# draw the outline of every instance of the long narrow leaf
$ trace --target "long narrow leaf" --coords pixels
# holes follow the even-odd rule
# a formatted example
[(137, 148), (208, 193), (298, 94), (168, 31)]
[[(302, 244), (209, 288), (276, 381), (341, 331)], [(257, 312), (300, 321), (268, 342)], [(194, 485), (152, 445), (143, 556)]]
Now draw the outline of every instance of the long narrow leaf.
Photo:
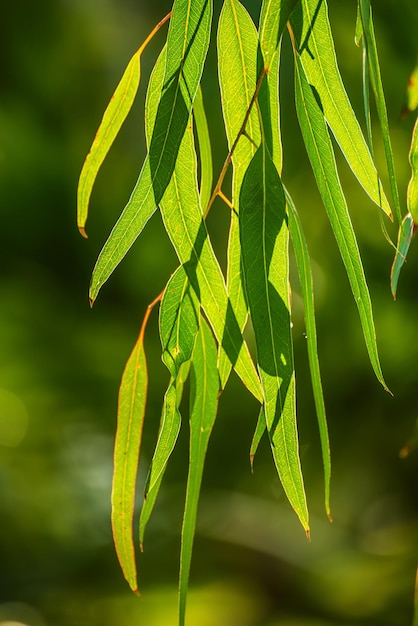
[(209, 201), (212, 192), (213, 176), (212, 151), (208, 126), (203, 99), (201, 87), (199, 86), (193, 106), (193, 114), (196, 128), (196, 132), (199, 146), (200, 166), (200, 198), (202, 207), (206, 207)]
[(142, 330), (126, 365), (122, 378), (119, 394), (118, 409), (118, 422), (115, 442), (114, 457), (114, 470), (112, 488), (112, 512), (111, 517), (114, 542), (118, 558), (124, 575), (133, 591), (137, 593), (137, 578), (135, 552), (132, 529), (135, 498), (135, 489), (146, 402), (148, 380), (147, 369), (143, 340)]
[(212, 10), (212, 0), (176, 0), (174, 4), (167, 42), (167, 58), (163, 86), (159, 97), (149, 151), (130, 199), (113, 229), (100, 254), (94, 269), (90, 289), (90, 301), (94, 302), (101, 287), (109, 277), (128, 251), (159, 204), (170, 181), (174, 170), (177, 154), (182, 138), (188, 123), (193, 102), (200, 81), (209, 41)]
[(331, 520), (330, 499), (331, 464), (329, 438), (324, 398), (319, 364), (316, 327), (313, 282), (309, 253), (306, 240), (298, 213), (290, 195), (286, 193), (289, 210), (289, 228), (296, 260), (303, 297), (308, 355), (315, 404), (320, 436), (324, 472), (325, 494), (325, 507), (327, 515)]
[[(236, 0), (225, 0), (219, 20), (217, 40), (218, 52), (218, 69), (222, 108), (229, 150), (231, 150), (238, 137), (244, 121), (248, 117), (245, 132), (239, 139), (232, 154), (232, 206), (227, 255), (227, 287), (230, 300), (240, 329), (244, 328), (247, 319), (248, 309), (243, 292), (241, 276), (241, 255), (238, 220), (239, 210), (239, 192), (244, 174), (260, 142), (260, 131), (258, 117), (255, 107), (248, 113), (256, 87), (257, 77), (257, 56), (258, 38), (256, 29), (252, 20), (245, 8)], [(226, 384), (231, 368), (230, 359), (221, 347), (219, 359), (219, 369), (222, 388)]]
[(153, 30), (131, 59), (106, 109), (92, 145), (84, 163), (80, 176), (77, 193), (77, 225), (82, 235), (86, 237), (85, 225), (87, 218), (90, 198), (93, 186), (99, 170), (131, 108), (139, 86), (140, 78), (140, 60), (142, 53), (159, 28), (167, 21), (171, 14), (168, 14)]
[(281, 37), (285, 27), (298, 0), (263, 0), (260, 17), (260, 25), (259, 29), (260, 37), (260, 45), (264, 61), (267, 67), (271, 67), (273, 58), (279, 46)]
[(184, 626), (188, 584), (199, 497), (205, 458), (209, 440), (216, 417), (218, 404), (219, 382), (217, 367), (217, 348), (211, 332), (205, 320), (201, 317), (200, 331), (197, 336), (193, 357), (191, 372), (190, 433), (190, 446), (189, 467), (183, 523), (180, 562), (179, 597), (179, 626)]
[(411, 168), (411, 178), (408, 185), (407, 192), (407, 204), (408, 210), (414, 219), (415, 224), (418, 224), (418, 117), (414, 126), (409, 154), (409, 160)]
[(86, 238), (85, 226), (87, 218), (90, 198), (94, 183), (99, 170), (132, 106), (139, 86), (140, 78), (140, 62), (141, 48), (132, 57), (106, 109), (89, 152), (84, 163), (80, 176), (77, 192), (77, 225), (82, 235)]
[[(259, 380), (247, 346), (243, 339), (236, 315), (228, 296), (222, 272), (212, 247), (202, 213), (197, 178), (197, 161), (193, 135), (193, 126), (189, 123), (184, 136), (178, 154), (175, 172), (160, 204), (160, 208), (165, 227), (180, 260), (218, 341), (225, 351), (230, 362), (248, 389), (261, 401), (262, 397)], [(150, 83), (150, 93), (158, 94), (157, 84), (161, 77), (161, 65), (157, 64), (155, 72)], [(156, 102), (154, 97), (149, 97), (151, 111)], [(150, 130), (147, 124), (146, 131)]]
[(323, 202), (327, 212), (347, 273), (353, 294), (359, 313), (366, 345), (372, 366), (378, 379), (386, 390), (388, 390), (382, 374), (377, 348), (376, 337), (370, 296), (356, 239), (338, 174), (333, 149), (323, 115), (305, 75), (300, 59), (296, 55), (295, 70), (295, 85), (297, 113), (306, 148)]
[(173, 275), (166, 287), (160, 307), (160, 334), (163, 347), (163, 353), (162, 357), (171, 374), (169, 385), (164, 400), (159, 433), (148, 476), (144, 496), (144, 501), (141, 511), (139, 526), (139, 534), (141, 549), (143, 542), (145, 530), (156, 500), (167, 464), (176, 443), (181, 423), (179, 408), (185, 378), (182, 374), (184, 364), (188, 372), (188, 362), (191, 357), (196, 335), (198, 331), (198, 320), (197, 316), (198, 306), (195, 296), (183, 267), (180, 267)]
[(288, 262), (288, 246), (289, 236), (286, 212), (286, 203), (280, 177), (263, 142), (250, 164), (244, 178), (241, 191), (240, 233), (246, 292), (256, 340), (258, 369), (261, 377), (264, 399), (265, 417), (275, 463), (286, 494), (307, 533), (309, 533), (308, 513), (300, 461), (296, 421), (295, 379), (290, 317)]
[(342, 82), (337, 63), (332, 35), (330, 27), (326, 0), (300, 0), (291, 16), (291, 23), (293, 28), (297, 50), (308, 81), (314, 89), (327, 122), (351, 169), (370, 198), (390, 217), (392, 216), (390, 206), (387, 200), (370, 153)]
[(414, 221), (412, 216), (409, 212), (402, 221), (399, 229), (398, 238), (395, 257), (391, 269), (391, 291), (394, 299), (396, 299), (397, 287), (401, 270), (406, 260), (414, 230)]
[(253, 468), (254, 458), (258, 448), (260, 441), (266, 430), (267, 429), (265, 416), (264, 407), (263, 404), (260, 409), (259, 415), (257, 420), (256, 429), (255, 429), (250, 448), (250, 459), (251, 471)]
[(393, 154), (389, 132), (389, 125), (385, 99), (380, 69), (378, 54), (374, 30), (370, 0), (359, 0), (360, 12), (363, 28), (363, 35), (366, 45), (367, 59), (371, 82), (375, 98), (376, 107), (379, 119), (385, 152), (387, 166), (395, 214), (399, 224), (401, 223), (402, 219)]

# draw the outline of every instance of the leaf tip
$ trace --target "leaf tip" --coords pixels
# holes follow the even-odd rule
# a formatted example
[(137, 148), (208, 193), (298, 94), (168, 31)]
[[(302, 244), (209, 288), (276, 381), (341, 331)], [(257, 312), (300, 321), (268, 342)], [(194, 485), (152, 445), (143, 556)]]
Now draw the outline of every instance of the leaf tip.
[(305, 530), (306, 537), (309, 543), (311, 540), (311, 536), (310, 529), (308, 526)]
[(84, 226), (79, 225), (78, 228), (79, 231), (82, 237), (86, 239), (88, 238), (88, 236), (84, 227)]
[(93, 307), (95, 300), (94, 298), (90, 297), (89, 298), (89, 304), (90, 308), (94, 308)]
[(254, 456), (254, 454), (250, 454), (250, 461), (251, 473), (254, 473), (254, 465), (253, 467), (254, 459), (255, 454)]

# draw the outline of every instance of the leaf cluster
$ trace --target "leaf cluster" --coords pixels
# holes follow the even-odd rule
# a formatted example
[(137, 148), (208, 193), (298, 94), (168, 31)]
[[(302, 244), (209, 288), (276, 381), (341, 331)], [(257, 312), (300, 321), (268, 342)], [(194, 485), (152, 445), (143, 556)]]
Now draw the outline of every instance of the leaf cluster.
[[(184, 382), (190, 377), (189, 418), (189, 463), (180, 555), (179, 623), (184, 625), (187, 590), (200, 489), (206, 452), (217, 414), (219, 398), (233, 369), (261, 406), (250, 450), (251, 464), (263, 433), (269, 438), (273, 460), (287, 497), (309, 538), (309, 517), (299, 452), (296, 409), (296, 386), (292, 339), (291, 287), (289, 280), (289, 249), (293, 247), (303, 296), (308, 354), (322, 451), (326, 513), (331, 518), (330, 499), (331, 466), (328, 431), (318, 355), (312, 270), (303, 224), (283, 179), (279, 85), (282, 38), (289, 35), (293, 51), (295, 107), (307, 155), (344, 264), (358, 312), (372, 368), (386, 390), (378, 355), (371, 300), (357, 241), (334, 155), (337, 144), (360, 185), (385, 217), (398, 220), (399, 234), (391, 281), (393, 296), (417, 219), (417, 135), (416, 128), (409, 155), (413, 174), (408, 190), (408, 213), (403, 217), (397, 186), (371, 9), (369, 0), (359, 0), (355, 42), (363, 48), (364, 102), (367, 132), (366, 138), (346, 93), (338, 66), (326, 0), (263, 0), (257, 26), (239, 0), (225, 0), (216, 28), (220, 94), (228, 151), (219, 177), (214, 184), (211, 141), (200, 84), (212, 31), (212, 0), (174, 0), (173, 11), (162, 20), (131, 59), (106, 110), (80, 176), (78, 195), (78, 226), (84, 237), (91, 191), (99, 169), (132, 106), (140, 81), (140, 59), (149, 40), (169, 20), (168, 37), (149, 79), (145, 109), (147, 152), (133, 192), (103, 247), (93, 271), (89, 294), (91, 304), (157, 209), (180, 263), (162, 291), (149, 306), (136, 344), (126, 366), (120, 387), (112, 499), (112, 524), (117, 556), (130, 587), (137, 592), (136, 554), (133, 527), (135, 485), (146, 406), (148, 379), (144, 341), (147, 319), (157, 304), (163, 361), (168, 371), (168, 384), (163, 403), (159, 433), (149, 470), (140, 517), (140, 546), (182, 424)], [(225, 276), (214, 251), (205, 220), (217, 196), (231, 209)], [(386, 155), (392, 202), (387, 199), (373, 157), (369, 84), (374, 96)], [(251, 355), (243, 333), (251, 321), (257, 354)], [(226, 191), (224, 181), (227, 170), (232, 169), (232, 186)]]

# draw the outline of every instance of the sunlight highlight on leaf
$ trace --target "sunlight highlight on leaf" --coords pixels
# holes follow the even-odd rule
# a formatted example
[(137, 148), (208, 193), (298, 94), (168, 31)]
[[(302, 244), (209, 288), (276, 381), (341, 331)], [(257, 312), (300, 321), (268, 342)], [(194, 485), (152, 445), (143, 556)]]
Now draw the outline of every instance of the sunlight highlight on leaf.
[(213, 175), (212, 152), (209, 131), (203, 99), (201, 87), (199, 85), (193, 107), (193, 114), (195, 123), (199, 149), (200, 165), (200, 199), (202, 207), (206, 207), (209, 201), (212, 191)]
[(85, 225), (87, 220), (90, 197), (97, 174), (133, 104), (140, 83), (140, 61), (141, 55), (147, 45), (159, 29), (170, 18), (171, 12), (157, 25), (131, 59), (106, 109), (92, 145), (84, 163), (80, 176), (77, 193), (77, 224), (81, 234), (86, 237)]
[(347, 161), (349, 166), (368, 195), (391, 218), (391, 210), (380, 181), (375, 166), (342, 82), (336, 59), (334, 45), (330, 27), (326, 0), (300, 0), (291, 16), (291, 22), (295, 40), (296, 52), (299, 57), (308, 81), (315, 93), (316, 98), (326, 120)]
[[(260, 131), (257, 113), (254, 106), (249, 116), (248, 111), (256, 88), (257, 78), (257, 59), (258, 37), (254, 23), (245, 8), (236, 0), (225, 0), (219, 20), (217, 41), (218, 51), (218, 69), (222, 109), (229, 150), (233, 148), (244, 121), (248, 115), (245, 132), (239, 139), (232, 154), (232, 205), (227, 256), (227, 290), (240, 330), (244, 328), (247, 319), (248, 309), (244, 296), (241, 275), (241, 253), (238, 222), (239, 208), (239, 192), (244, 174), (260, 142)], [(219, 359), (219, 368), (222, 388), (226, 384), (231, 368), (230, 359), (221, 347)]]
[(296, 420), (295, 375), (294, 370), (290, 315), (288, 261), (288, 245), (289, 237), (285, 199), (280, 177), (263, 142), (250, 163), (244, 178), (241, 191), (240, 232), (246, 292), (257, 345), (257, 363), (262, 383), (266, 423), (274, 459), (285, 492), (308, 535), (309, 532), (308, 512), (300, 462)]
[(212, 3), (208, 0), (177, 0), (174, 4), (167, 41), (167, 51), (165, 73), (162, 89), (158, 97), (158, 106), (153, 115), (155, 121), (149, 143), (149, 151), (129, 201), (115, 225), (99, 256), (93, 272), (89, 296), (92, 304), (95, 300), (100, 289), (129, 250), (158, 206), (172, 177), (179, 147), (189, 120), (194, 98), (200, 81), (210, 37), (210, 27), (212, 15)]
[(286, 191), (286, 197), (289, 209), (289, 227), (299, 275), (303, 298), (308, 356), (317, 417), (320, 435), (321, 447), (324, 471), (325, 497), (325, 507), (328, 518), (331, 519), (330, 496), (331, 463), (329, 437), (319, 362), (315, 313), (313, 280), (309, 253), (306, 240), (300, 219), (295, 206), (290, 196)]
[(359, 313), (366, 345), (372, 366), (378, 379), (385, 389), (389, 391), (382, 374), (378, 353), (371, 301), (358, 246), (339, 178), (333, 149), (324, 118), (305, 74), (299, 57), (295, 55), (295, 85), (296, 105), (298, 118), (306, 148), (320, 193), (342, 257), (350, 283), (352, 291)]
[(167, 464), (176, 443), (181, 424), (181, 417), (179, 408), (182, 396), (183, 386), (188, 374), (190, 366), (188, 362), (191, 358), (196, 336), (198, 329), (198, 303), (182, 265), (176, 271), (171, 278), (165, 289), (160, 308), (160, 333), (163, 350), (162, 358), (171, 374), (169, 385), (164, 400), (158, 437), (145, 487), (144, 500), (140, 515), (139, 534), (141, 549), (143, 544), (145, 529), (152, 512), (161, 484)]
[(123, 374), (119, 393), (118, 410), (118, 422), (115, 442), (114, 459), (114, 470), (112, 488), (112, 528), (114, 541), (117, 554), (122, 571), (132, 590), (137, 593), (137, 578), (135, 552), (132, 528), (135, 498), (135, 489), (146, 402), (148, 379), (147, 368), (143, 340), (143, 326), (133, 351), (128, 360)]
[(414, 220), (415, 224), (418, 224), (418, 117), (414, 126), (409, 154), (409, 162), (411, 167), (412, 173), (407, 190), (407, 207)]
[(365, 46), (365, 51), (366, 61), (368, 65), (370, 78), (375, 98), (375, 102), (379, 120), (383, 141), (392, 196), (396, 217), (400, 225), (402, 219), (393, 154), (389, 132), (389, 125), (386, 105), (382, 82), (376, 42), (374, 30), (370, 0), (359, 0), (359, 11), (362, 22), (363, 45)]
[(397, 249), (391, 270), (391, 291), (394, 299), (396, 299), (397, 288), (400, 272), (406, 260), (413, 234), (414, 228), (414, 221), (411, 214), (408, 213), (403, 220), (399, 228), (397, 247)]

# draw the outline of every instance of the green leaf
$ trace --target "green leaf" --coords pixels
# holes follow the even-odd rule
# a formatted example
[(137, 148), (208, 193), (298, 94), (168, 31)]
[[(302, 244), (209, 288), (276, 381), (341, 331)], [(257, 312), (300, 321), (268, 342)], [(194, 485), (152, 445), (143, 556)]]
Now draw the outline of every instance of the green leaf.
[(101, 122), (83, 166), (80, 176), (77, 193), (77, 225), (82, 235), (86, 237), (85, 228), (88, 212), (90, 198), (94, 183), (99, 170), (132, 106), (139, 86), (140, 78), (140, 49), (132, 57), (106, 109)]
[(201, 317), (200, 326), (200, 331), (197, 336), (193, 356), (191, 372), (190, 429), (190, 446), (189, 467), (183, 523), (180, 562), (179, 599), (179, 626), (184, 625), (188, 584), (199, 497), (205, 458), (209, 440), (217, 413), (219, 388), (219, 380), (217, 368), (217, 348), (213, 337), (205, 320)]
[(244, 274), (247, 297), (256, 340), (258, 367), (262, 383), (266, 422), (275, 463), (286, 494), (307, 533), (309, 533), (308, 513), (300, 463), (296, 421), (295, 382), (290, 316), (288, 264), (288, 246), (289, 234), (287, 225), (286, 204), (280, 177), (263, 142), (250, 163), (244, 178), (241, 191), (240, 231)]
[(286, 191), (286, 197), (289, 209), (289, 228), (296, 260), (303, 298), (308, 356), (315, 404), (320, 436), (324, 472), (325, 492), (325, 507), (327, 515), (331, 520), (330, 498), (331, 459), (327, 421), (321, 378), (318, 353), (314, 298), (314, 288), (309, 253), (306, 240), (298, 213), (290, 195)]
[(266, 421), (265, 417), (264, 406), (262, 405), (260, 409), (255, 431), (252, 440), (250, 448), (250, 462), (252, 472), (253, 470), (253, 466), (254, 458), (258, 448), (260, 441), (266, 430)]
[(412, 172), (412, 175), (407, 188), (407, 207), (414, 220), (415, 224), (418, 224), (418, 117), (413, 130), (409, 156), (409, 160)]
[(196, 334), (198, 330), (198, 304), (196, 296), (190, 285), (184, 266), (180, 266), (173, 275), (166, 286), (160, 308), (160, 316), (159, 320), (160, 334), (163, 351), (162, 358), (174, 379), (177, 377), (181, 365), (191, 358)]
[(351, 169), (368, 195), (391, 218), (391, 210), (380, 181), (367, 145), (345, 90), (338, 68), (329, 20), (326, 0), (300, 0), (292, 14), (291, 19), (298, 54), (308, 81), (314, 90), (326, 120)]
[(149, 145), (149, 151), (130, 199), (113, 229), (100, 254), (94, 269), (90, 289), (90, 301), (93, 303), (101, 287), (123, 258), (139, 235), (159, 204), (172, 177), (180, 144), (188, 123), (193, 102), (200, 81), (209, 41), (212, 7), (210, 0), (176, 0), (174, 4), (167, 42), (167, 52), (165, 74), (162, 89), (156, 100), (156, 109), (152, 112), (148, 106), (147, 115), (156, 119)]
[[(160, 204), (160, 208), (165, 227), (180, 261), (183, 265), (191, 284), (212, 327), (217, 340), (223, 347), (235, 370), (249, 390), (261, 401), (260, 383), (246, 344), (243, 339), (235, 314), (228, 296), (222, 272), (212, 247), (202, 213), (197, 178), (197, 161), (194, 143), (192, 124), (188, 124), (179, 150), (174, 174)], [(158, 93), (157, 85), (162, 76), (162, 56), (157, 64), (150, 85), (149, 93)], [(147, 132), (151, 129), (148, 123)]]
[(144, 495), (144, 501), (141, 510), (139, 522), (139, 539), (141, 551), (143, 550), (143, 546), (145, 530), (153, 510), (157, 498), (168, 461), (175, 446), (181, 426), (181, 416), (178, 410), (177, 395), (177, 390), (175, 382), (172, 378), (164, 398), (160, 427), (158, 438), (147, 479)]
[[(257, 59), (258, 35), (251, 18), (241, 3), (236, 0), (225, 0), (219, 20), (217, 41), (218, 49), (218, 69), (222, 108), (229, 150), (233, 147), (239, 134), (246, 116), (248, 116), (245, 135), (241, 135), (232, 153), (232, 207), (227, 256), (227, 287), (230, 300), (240, 329), (244, 328), (247, 319), (248, 309), (243, 292), (241, 276), (241, 255), (238, 220), (239, 208), (239, 192), (244, 174), (260, 142), (260, 130), (258, 117), (255, 107), (248, 113), (255, 92), (257, 80)], [(220, 348), (219, 369), (222, 388), (226, 384), (231, 368), (231, 363), (225, 351)]]
[(360, 14), (363, 27), (362, 31), (370, 77), (374, 95), (384, 146), (393, 202), (397, 219), (400, 225), (402, 219), (393, 154), (389, 132), (389, 124), (379, 62), (371, 9), (370, 0), (359, 0)]
[(371, 300), (356, 239), (338, 174), (333, 149), (322, 112), (319, 107), (311, 87), (305, 75), (300, 59), (296, 56), (295, 69), (295, 82), (296, 106), (298, 118), (306, 148), (323, 202), (329, 218), (348, 276), (353, 294), (359, 313), (366, 345), (372, 366), (378, 379), (385, 389), (389, 391), (383, 378), (377, 349), (376, 336), (373, 318)]
[(85, 160), (79, 180), (77, 195), (77, 225), (82, 235), (86, 238), (85, 225), (87, 218), (90, 198), (93, 186), (99, 170), (132, 106), (139, 86), (140, 78), (140, 60), (142, 53), (155, 34), (171, 15), (169, 14), (157, 25), (131, 59), (106, 109), (90, 150)]
[(193, 112), (199, 148), (200, 164), (200, 199), (202, 208), (207, 206), (212, 192), (213, 176), (213, 170), (211, 144), (201, 87), (199, 86), (193, 106)]
[(192, 355), (196, 335), (199, 329), (197, 316), (198, 306), (195, 296), (183, 267), (181, 265), (173, 275), (165, 289), (160, 308), (160, 333), (163, 349), (162, 359), (171, 373), (169, 385), (164, 400), (159, 433), (148, 476), (144, 495), (145, 499), (141, 511), (139, 526), (139, 534), (141, 549), (147, 524), (152, 512), (161, 484), (168, 461), (175, 446), (181, 425), (181, 417), (179, 409), (184, 383), (189, 370), (188, 362)]
[(135, 495), (135, 488), (146, 402), (148, 380), (147, 369), (143, 340), (143, 331), (142, 331), (128, 360), (123, 374), (119, 393), (117, 427), (114, 455), (114, 468), (112, 488), (112, 512), (111, 517), (114, 542), (120, 565), (124, 575), (132, 590), (137, 593), (137, 578), (134, 543), (133, 538), (133, 519)]
[(260, 37), (260, 45), (264, 61), (266, 67), (270, 68), (274, 62), (273, 58), (280, 45), (280, 40), (285, 27), (298, 1), (299, 0), (263, 0), (260, 17), (260, 25), (259, 29)]
[(397, 286), (401, 269), (405, 262), (408, 253), (414, 230), (414, 221), (412, 215), (408, 213), (403, 220), (399, 228), (397, 247), (395, 256), (391, 270), (391, 291), (394, 299), (396, 299)]
[(407, 102), (406, 106), (407, 112), (414, 111), (418, 106), (418, 62), (414, 68), (409, 78), (407, 86)]

